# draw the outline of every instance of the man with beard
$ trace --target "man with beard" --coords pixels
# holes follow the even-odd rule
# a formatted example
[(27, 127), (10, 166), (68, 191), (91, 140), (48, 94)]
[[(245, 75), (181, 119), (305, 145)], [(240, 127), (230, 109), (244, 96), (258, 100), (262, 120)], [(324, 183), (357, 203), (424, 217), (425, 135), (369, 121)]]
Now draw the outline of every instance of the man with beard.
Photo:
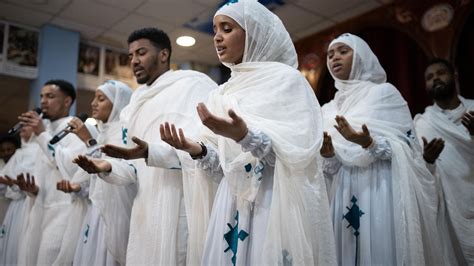
[(427, 107), (424, 113), (414, 117), (415, 129), (419, 139), (424, 145), (423, 156), (429, 167), (440, 179), (446, 202), (448, 214), (466, 261), (469, 265), (474, 263), (474, 100), (466, 99), (459, 95), (456, 89), (456, 77), (454, 68), (448, 61), (441, 59), (434, 59), (427, 67), (425, 73), (426, 90), (434, 101), (433, 105)]
[[(60, 141), (53, 145), (49, 143), (53, 137), (67, 127), (69, 122), (73, 117), (69, 116), (70, 108), (76, 97), (75, 89), (72, 84), (64, 80), (50, 80), (45, 83), (41, 90), (40, 100), (43, 117), (34, 111), (23, 113), (19, 118), (23, 125), (32, 128), (34, 135), (30, 141), (38, 144), (38, 150), (35, 156), (36, 162), (33, 171), (27, 175), (28, 186), (19, 186), (30, 197), (32, 205), (25, 236), (19, 247), (18, 265), (53, 265), (60, 251), (71, 207), (71, 200), (70, 196), (56, 189), (56, 183), (62, 179), (70, 179), (78, 169), (77, 165), (72, 163), (73, 158), (88, 151), (86, 145), (74, 134), (68, 134)], [(31, 179), (29, 174), (34, 175)]]
[(128, 38), (129, 56), (135, 77), (141, 86), (134, 92), (129, 103), (120, 113), (120, 121), (123, 127), (121, 132), (124, 144), (130, 143), (129, 135), (137, 145), (131, 149), (107, 144), (101, 150), (109, 156), (127, 160), (107, 159), (94, 159), (80, 156), (74, 161), (90, 173), (100, 173), (99, 177), (110, 183), (120, 185), (137, 184), (138, 192), (134, 201), (130, 221), (130, 230), (126, 258), (126, 265), (180, 265), (199, 264), (200, 260), (193, 256), (197, 244), (204, 244), (192, 241), (197, 221), (190, 220), (195, 189), (199, 187), (192, 175), (194, 171), (194, 162), (187, 153), (176, 150), (160, 139), (160, 124), (170, 121), (178, 121), (179, 126), (196, 137), (200, 134), (201, 123), (196, 110), (197, 103), (207, 101), (209, 92), (218, 87), (210, 78), (199, 72), (187, 70), (170, 71), (171, 44), (167, 34), (155, 28), (145, 28), (133, 32)]

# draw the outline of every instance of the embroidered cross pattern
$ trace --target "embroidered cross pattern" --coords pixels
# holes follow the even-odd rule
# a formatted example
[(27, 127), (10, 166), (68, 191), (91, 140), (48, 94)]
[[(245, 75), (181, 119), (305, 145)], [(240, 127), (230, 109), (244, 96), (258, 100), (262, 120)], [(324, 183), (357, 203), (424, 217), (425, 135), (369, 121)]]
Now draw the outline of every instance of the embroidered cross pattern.
[(229, 230), (225, 235), (224, 233), (224, 238), (228, 245), (227, 249), (223, 250), (225, 254), (228, 250), (232, 251), (233, 255), (231, 260), (234, 266), (236, 265), (236, 256), (238, 248), (238, 244), (239, 238), (242, 242), (243, 241), (247, 238), (249, 234), (243, 230), (239, 230), (238, 226), (239, 224), (239, 212), (237, 211), (235, 218), (236, 223), (234, 227), (229, 223), (227, 223), (228, 228), (229, 226)]
[(344, 216), (343, 214), (343, 219), (346, 219), (349, 223), (347, 227), (346, 228), (352, 227), (354, 230), (354, 234), (356, 237), (356, 250), (355, 265), (358, 265), (358, 248), (359, 242), (358, 235), (359, 237), (360, 218), (364, 213), (359, 207), (356, 202), (357, 202), (357, 198), (353, 195), (352, 199), (351, 200), (352, 204), (351, 208), (347, 207), (348, 211)]

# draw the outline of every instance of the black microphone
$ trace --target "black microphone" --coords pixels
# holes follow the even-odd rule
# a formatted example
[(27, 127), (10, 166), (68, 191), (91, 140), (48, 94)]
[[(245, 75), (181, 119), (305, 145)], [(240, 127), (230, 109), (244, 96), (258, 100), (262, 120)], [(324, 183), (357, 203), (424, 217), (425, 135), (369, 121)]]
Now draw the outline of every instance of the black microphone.
[[(11, 128), (8, 132), (8, 135), (11, 135), (17, 133), (23, 126), (24, 125), (20, 122), (19, 122)], [(34, 110), (39, 116), (42, 112), (41, 108), (38, 107), (34, 109)]]
[[(68, 134), (72, 128), (72, 127), (68, 125), (68, 126), (53, 137), (49, 142), (52, 145), (57, 143), (58, 142)], [(85, 113), (81, 113), (81, 114), (77, 116), (82, 122), (86, 122), (85, 121), (88, 117), (89, 116)]]

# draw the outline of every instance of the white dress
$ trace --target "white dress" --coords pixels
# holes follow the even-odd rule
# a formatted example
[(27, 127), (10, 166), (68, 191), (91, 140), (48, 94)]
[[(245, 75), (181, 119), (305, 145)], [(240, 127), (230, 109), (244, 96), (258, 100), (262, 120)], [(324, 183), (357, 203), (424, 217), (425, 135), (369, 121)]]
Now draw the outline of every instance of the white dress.
[[(29, 203), (26, 199), (26, 194), (20, 190), (16, 184), (10, 187), (7, 187), (5, 195), (11, 202), (3, 222), (0, 229), (0, 265), (13, 265), (17, 264), (18, 252), (19, 243), (23, 236), (25, 228), (25, 224), (24, 221), (28, 219), (29, 209)], [(6, 175), (15, 180), (18, 174), (30, 172), (34, 169), (35, 158), (34, 156), (38, 148), (35, 143), (23, 143), (22, 148), (18, 149), (1, 172), (1, 175)]]
[[(272, 196), (273, 182), (273, 171), (275, 160), (275, 156), (271, 148), (271, 140), (263, 133), (257, 130), (249, 130), (248, 135), (238, 143), (242, 146), (242, 152), (251, 152), (253, 156), (259, 159), (259, 163), (253, 166), (249, 163), (246, 167), (248, 175), (258, 175), (261, 182), (255, 202), (242, 208), (237, 208), (236, 198), (232, 195), (226, 176), (220, 180), (212, 211), (204, 250), (203, 265), (258, 265), (262, 263), (260, 254), (262, 253), (263, 245), (267, 227)], [(198, 167), (208, 172), (221, 172), (219, 158), (214, 149), (208, 146), (208, 154), (198, 162)]]
[(374, 142), (365, 152), (374, 160), (368, 167), (343, 166), (337, 157), (325, 158), (323, 164), (325, 177), (327, 178), (334, 230), (338, 262), (339, 265), (356, 265), (385, 264), (395, 262), (393, 222), (391, 176), (391, 148), (389, 143), (382, 137), (373, 136)]

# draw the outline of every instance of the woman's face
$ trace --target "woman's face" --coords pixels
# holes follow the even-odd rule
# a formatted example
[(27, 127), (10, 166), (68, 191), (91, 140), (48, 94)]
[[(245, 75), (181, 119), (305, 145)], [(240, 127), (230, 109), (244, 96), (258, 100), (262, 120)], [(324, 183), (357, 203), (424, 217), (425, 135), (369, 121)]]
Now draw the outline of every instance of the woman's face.
[(109, 117), (112, 110), (113, 104), (101, 90), (96, 90), (94, 99), (93, 100), (91, 104), (92, 110), (92, 117), (97, 120), (101, 120), (102, 122), (106, 123)]
[(220, 61), (226, 63), (231, 63), (238, 64), (242, 62), (245, 46), (245, 31), (241, 28), (239, 24), (235, 22), (232, 18), (224, 15), (219, 15), (214, 17), (213, 23), (214, 33), (214, 44)]
[(329, 64), (329, 69), (333, 75), (337, 78), (341, 80), (347, 80), (349, 79), (352, 67), (353, 55), (353, 50), (347, 45), (343, 43), (334, 43), (329, 49), (327, 55), (327, 59)]

